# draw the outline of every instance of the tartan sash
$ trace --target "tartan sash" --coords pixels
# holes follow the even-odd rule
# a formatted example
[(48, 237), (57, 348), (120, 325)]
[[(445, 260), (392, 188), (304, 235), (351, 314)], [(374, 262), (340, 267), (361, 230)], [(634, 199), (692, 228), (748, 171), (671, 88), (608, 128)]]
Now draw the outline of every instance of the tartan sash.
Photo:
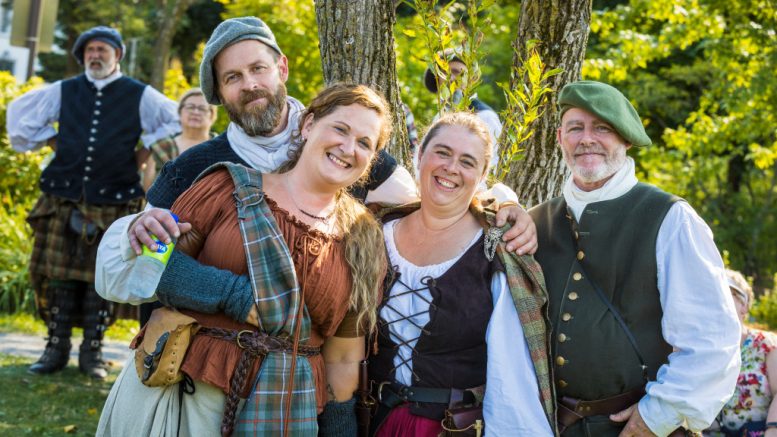
[[(308, 312), (302, 301), (302, 294), (290, 252), (269, 208), (264, 200), (262, 188), (262, 173), (237, 164), (223, 162), (212, 165), (201, 174), (198, 179), (222, 167), (228, 170), (235, 184), (234, 196), (236, 203), (239, 224), (259, 317), (260, 330), (270, 335), (293, 339), (295, 331), (299, 330), (299, 343), (304, 344), (310, 338), (310, 320)], [(234, 430), (236, 435), (316, 435), (318, 431), (314, 376), (308, 358), (298, 355), (293, 367), (291, 354), (280, 352), (270, 352), (264, 358), (251, 393), (238, 417)], [(288, 429), (284, 429), (284, 421), (288, 417)], [(291, 399), (288, 398), (290, 388), (293, 388)], [(296, 320), (298, 312), (302, 316)]]

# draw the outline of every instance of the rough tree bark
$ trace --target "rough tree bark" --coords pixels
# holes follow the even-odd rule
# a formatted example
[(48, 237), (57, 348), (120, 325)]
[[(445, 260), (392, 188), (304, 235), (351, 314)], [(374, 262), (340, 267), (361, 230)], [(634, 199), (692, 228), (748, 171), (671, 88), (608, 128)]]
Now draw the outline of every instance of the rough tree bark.
[(182, 16), (193, 0), (157, 0), (157, 15), (158, 13), (157, 26), (158, 30), (155, 41), (155, 53), (150, 80), (150, 85), (160, 91), (164, 91), (164, 81), (169, 62), (170, 51), (177, 23), (179, 23)]
[[(528, 40), (540, 40), (539, 52), (548, 69), (562, 68), (563, 72), (551, 78), (549, 84), (553, 92), (542, 116), (533, 126), (535, 135), (527, 141), (524, 159), (513, 164), (505, 183), (513, 188), (521, 200), (528, 206), (536, 205), (560, 194), (567, 171), (556, 142), (556, 134), (558, 111), (555, 101), (558, 92), (567, 83), (579, 80), (590, 28), (592, 0), (524, 0), (522, 4), (517, 35), (513, 43), (513, 47), (519, 47), (519, 53), (524, 53), (523, 47)], [(518, 66), (522, 61), (519, 56), (514, 56), (513, 63)], [(512, 88), (522, 84), (511, 83)]]
[(369, 1), (317, 0), (315, 3), (324, 80), (327, 85), (337, 82), (356, 83), (368, 85), (382, 92), (392, 107), (394, 118), (392, 138), (387, 147), (389, 152), (406, 168), (410, 168), (411, 157), (397, 79), (394, 46), (393, 27), (396, 20), (394, 2), (389, 0)]

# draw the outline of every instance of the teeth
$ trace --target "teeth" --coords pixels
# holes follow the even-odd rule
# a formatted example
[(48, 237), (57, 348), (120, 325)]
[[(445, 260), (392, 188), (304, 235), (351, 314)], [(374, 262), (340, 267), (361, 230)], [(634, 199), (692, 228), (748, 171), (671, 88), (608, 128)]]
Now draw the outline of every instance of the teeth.
[(455, 188), (455, 184), (449, 181), (441, 179), (442, 178), (436, 178), (436, 181), (441, 185), (447, 188)]
[(332, 161), (336, 164), (344, 168), (347, 168), (351, 165), (346, 162), (342, 160), (331, 154), (327, 154), (331, 161)]

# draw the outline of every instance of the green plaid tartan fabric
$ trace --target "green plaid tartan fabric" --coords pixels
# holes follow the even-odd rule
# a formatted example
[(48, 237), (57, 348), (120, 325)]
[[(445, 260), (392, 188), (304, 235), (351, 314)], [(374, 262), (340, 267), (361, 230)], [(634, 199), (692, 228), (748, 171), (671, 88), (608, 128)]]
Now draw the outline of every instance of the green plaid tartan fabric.
[[(243, 166), (231, 163), (217, 163), (205, 170), (199, 177), (223, 167), (228, 170), (235, 184), (235, 197), (239, 223), (260, 321), (260, 330), (270, 335), (292, 339), (296, 329), (295, 317), (303, 304), (302, 294), (290, 252), (264, 198), (261, 173)], [(318, 430), (314, 379), (311, 367), (306, 357), (298, 356), (292, 375), (292, 354), (271, 352), (264, 358), (251, 394), (239, 415), (234, 431), (236, 435), (316, 435)], [(307, 310), (303, 306), (299, 323), (299, 344), (307, 343), (310, 335), (310, 319)], [(288, 418), (288, 429), (284, 429), (284, 418)], [(287, 399), (292, 388), (291, 399)]]

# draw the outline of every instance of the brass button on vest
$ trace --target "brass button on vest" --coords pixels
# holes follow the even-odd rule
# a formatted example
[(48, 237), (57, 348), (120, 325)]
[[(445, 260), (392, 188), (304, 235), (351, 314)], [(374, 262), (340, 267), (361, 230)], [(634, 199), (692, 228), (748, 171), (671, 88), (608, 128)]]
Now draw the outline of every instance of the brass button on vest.
[(578, 272), (577, 272), (573, 274), (573, 280), (578, 281), (582, 279), (582, 274)]
[(564, 342), (567, 340), (567, 336), (563, 333), (560, 333), (558, 336), (558, 341), (563, 343)]
[(561, 319), (566, 322), (572, 319), (572, 315), (569, 313), (563, 313)]
[(563, 379), (558, 381), (558, 385), (560, 388), (564, 388), (567, 387), (568, 383), (564, 380)]
[(575, 231), (574, 234), (575, 239), (578, 240), (579, 238), (579, 232), (577, 231)]
[(577, 258), (578, 260), (582, 260), (585, 256), (584, 252), (581, 249), (577, 254)]
[(570, 292), (568, 295), (569, 300), (576, 301), (579, 297), (578, 293), (574, 292)]
[(558, 356), (556, 359), (556, 364), (560, 366), (563, 366), (566, 362), (565, 358), (561, 356)]

